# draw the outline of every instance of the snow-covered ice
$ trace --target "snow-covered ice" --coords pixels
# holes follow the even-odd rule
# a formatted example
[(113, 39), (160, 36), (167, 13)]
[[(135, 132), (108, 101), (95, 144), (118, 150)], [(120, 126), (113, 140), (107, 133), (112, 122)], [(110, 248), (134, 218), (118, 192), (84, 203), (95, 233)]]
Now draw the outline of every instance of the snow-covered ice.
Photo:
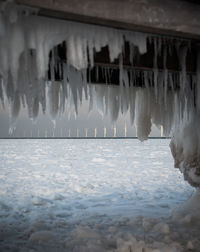
[(179, 170), (173, 168), (173, 160), (170, 154), (169, 140), (164, 139), (150, 140), (142, 143), (137, 140), (129, 139), (99, 139), (89, 140), (85, 139), (55, 140), (48, 139), (42, 140), (0, 140), (0, 251), (77, 251), (82, 252), (95, 251), (146, 251), (162, 252), (189, 251), (198, 251), (200, 243), (199, 234), (199, 224), (188, 211), (173, 211), (184, 203), (194, 192), (193, 188), (183, 180)]

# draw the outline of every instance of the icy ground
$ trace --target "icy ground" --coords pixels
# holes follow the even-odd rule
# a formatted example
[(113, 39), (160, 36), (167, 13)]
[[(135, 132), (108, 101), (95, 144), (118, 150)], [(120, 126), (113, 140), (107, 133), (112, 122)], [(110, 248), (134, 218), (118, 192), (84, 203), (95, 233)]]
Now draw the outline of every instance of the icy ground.
[(61, 251), (98, 252), (108, 251), (133, 252), (151, 252), (199, 251), (200, 244), (199, 233), (199, 226), (192, 222), (191, 216), (187, 215), (180, 219), (170, 217), (172, 211), (189, 198), (195, 192), (184, 180), (179, 171), (173, 168), (173, 162), (169, 147), (169, 139), (151, 140), (141, 143), (137, 140), (123, 140), (119, 139), (101, 140), (74, 140), (0, 140), (0, 251), (49, 252)]

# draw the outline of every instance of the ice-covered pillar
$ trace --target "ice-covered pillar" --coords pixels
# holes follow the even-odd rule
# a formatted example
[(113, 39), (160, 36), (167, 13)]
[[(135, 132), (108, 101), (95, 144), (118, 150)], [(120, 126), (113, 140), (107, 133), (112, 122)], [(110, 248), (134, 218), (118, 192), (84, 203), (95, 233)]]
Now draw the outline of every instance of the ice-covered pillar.
[(200, 114), (198, 113), (194, 115), (190, 118), (190, 119), (175, 129), (174, 134), (171, 140), (170, 146), (171, 150), (174, 160), (174, 164), (175, 168), (179, 168), (182, 173), (183, 173), (184, 177), (184, 179), (188, 181), (191, 185), (196, 187), (200, 187), (200, 141), (199, 126), (199, 122)]
[[(174, 166), (180, 169), (184, 176), (184, 179), (188, 181), (191, 185), (196, 187), (200, 187), (200, 127), (200, 67), (200, 50), (198, 49), (197, 57), (196, 78), (196, 84), (195, 89), (190, 92), (188, 91), (185, 97), (185, 108), (180, 121), (180, 114), (176, 109), (176, 117), (178, 120), (175, 119), (175, 127), (173, 136), (171, 140), (170, 146), (171, 150), (174, 160)], [(181, 107), (179, 102), (179, 106), (177, 103), (175, 107), (179, 107), (179, 112)]]

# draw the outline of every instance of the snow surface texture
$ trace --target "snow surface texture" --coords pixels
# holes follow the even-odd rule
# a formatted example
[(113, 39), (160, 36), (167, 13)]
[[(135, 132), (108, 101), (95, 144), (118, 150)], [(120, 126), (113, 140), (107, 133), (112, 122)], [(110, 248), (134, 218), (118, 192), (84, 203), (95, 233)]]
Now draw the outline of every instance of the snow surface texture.
[[(186, 55), (189, 48), (189, 43), (177, 43), (176, 47), (180, 62), (180, 73), (170, 73), (166, 67), (167, 56), (163, 58), (164, 71), (158, 71), (157, 61), (162, 45), (165, 45), (166, 56), (171, 50), (170, 45), (166, 44), (164, 38), (128, 31), (58, 20), (36, 16), (33, 10), (22, 8), (9, 3), (0, 4), (0, 75), (2, 80), (0, 84), (0, 98), (2, 102), (7, 98), (10, 105), (11, 123), (10, 133), (15, 127), (15, 121), (19, 113), (21, 105), (27, 106), (29, 118), (36, 119), (40, 105), (45, 113), (47, 106), (53, 119), (68, 107), (74, 106), (77, 114), (84, 90), (86, 99), (90, 99), (91, 110), (95, 101), (102, 113), (109, 113), (113, 121), (117, 119), (119, 112), (125, 113), (129, 110), (131, 121), (135, 123), (138, 138), (143, 141), (147, 139), (151, 131), (152, 123), (163, 127), (165, 135), (174, 135), (171, 145), (172, 152), (174, 157), (176, 166), (180, 168), (185, 178), (194, 186), (200, 186), (200, 134), (198, 129), (200, 108), (200, 52), (198, 55), (197, 74), (188, 76), (186, 72)], [(154, 44), (154, 72), (143, 71), (145, 88), (138, 88), (137, 77), (137, 73), (123, 69), (123, 63), (120, 59), (120, 70), (119, 87), (110, 87), (103, 85), (96, 87), (87, 86), (86, 71), (94, 66), (94, 53), (100, 51), (102, 47), (108, 46), (110, 62), (117, 58), (122, 59), (123, 49), (125, 40), (130, 44), (130, 63), (137, 47), (141, 55), (147, 51), (147, 40)], [(67, 61), (58, 65), (58, 54), (55, 48), (65, 40), (67, 47)], [(54, 71), (63, 72), (63, 81), (57, 82), (54, 78)], [(47, 81), (47, 72), (50, 67), (51, 81)], [(180, 84), (177, 89), (177, 79)], [(51, 61), (49, 58), (51, 50)]]
[[(182, 180), (182, 176), (176, 170), (171, 168), (173, 162), (168, 145), (170, 140), (151, 140), (142, 143), (137, 140), (112, 140), (80, 140), (0, 140), (0, 251), (41, 252), (65, 252), (102, 252), (106, 251), (119, 252), (168, 252), (199, 251), (200, 242), (199, 235), (200, 215), (198, 194), (183, 207), (183, 203), (195, 190)], [(172, 212), (177, 207), (182, 209)]]

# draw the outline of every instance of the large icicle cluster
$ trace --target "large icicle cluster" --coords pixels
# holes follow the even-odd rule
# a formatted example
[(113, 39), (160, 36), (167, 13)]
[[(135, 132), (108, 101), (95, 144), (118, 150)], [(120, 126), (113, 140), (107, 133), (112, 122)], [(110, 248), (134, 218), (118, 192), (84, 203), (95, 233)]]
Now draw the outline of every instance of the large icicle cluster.
[[(146, 140), (151, 132), (151, 125), (163, 126), (165, 135), (173, 134), (171, 145), (176, 167), (180, 167), (186, 179), (195, 186), (200, 186), (200, 134), (198, 129), (200, 108), (200, 55), (198, 58), (197, 75), (187, 75), (185, 62), (189, 45), (183, 46), (176, 44), (180, 62), (180, 73), (169, 72), (166, 67), (166, 58), (171, 46), (167, 46), (163, 61), (164, 71), (158, 71), (157, 60), (162, 43), (162, 38), (153, 39), (150, 35), (148, 37), (144, 34), (121, 30), (47, 18), (37, 16), (33, 10), (25, 10), (10, 4), (0, 4), (0, 98), (3, 104), (6, 97), (10, 106), (12, 126), (19, 113), (21, 104), (27, 107), (29, 117), (33, 119), (37, 117), (40, 106), (45, 113), (47, 105), (53, 119), (68, 106), (73, 106), (78, 114), (78, 107), (81, 103), (84, 90), (86, 99), (90, 99), (91, 109), (95, 101), (101, 113), (109, 113), (113, 121), (117, 119), (119, 112), (124, 113), (129, 111), (131, 122), (135, 124), (139, 140)], [(119, 57), (119, 86), (103, 85), (87, 85), (87, 71), (94, 66), (94, 54), (108, 45), (110, 63)], [(141, 72), (143, 83), (138, 84), (138, 71), (123, 68), (122, 56), (125, 40), (130, 46), (130, 63), (132, 60), (135, 47), (143, 55), (147, 49), (147, 39), (154, 44), (154, 72), (146, 71)], [(55, 48), (62, 42), (66, 43), (66, 61), (59, 62), (58, 53)], [(61, 81), (57, 81), (54, 77), (55, 70), (63, 77)], [(50, 70), (51, 80), (47, 77)]]
[[(62, 87), (67, 94), (67, 85), (69, 84), (73, 96), (75, 107), (77, 107), (77, 103), (78, 97), (81, 101), (82, 93), (82, 88), (85, 88), (85, 81), (86, 75), (85, 71), (88, 67), (92, 68), (94, 61), (94, 53), (100, 51), (102, 47), (108, 45), (110, 61), (116, 59), (122, 51), (124, 39), (138, 47), (141, 53), (146, 52), (146, 36), (142, 34), (136, 33), (129, 34), (126, 30), (122, 32), (116, 29), (107, 28), (77, 23), (51, 19), (28, 14), (31, 10), (24, 10), (8, 4), (6, 5), (0, 5), (1, 9), (0, 16), (0, 75), (2, 79), (0, 96), (3, 101), (3, 93), (2, 88), (4, 87), (7, 97), (11, 106), (11, 115), (14, 119), (18, 115), (21, 102), (28, 107), (30, 117), (37, 117), (39, 103), (45, 112), (45, 91), (47, 76), (47, 72), (49, 68), (49, 55), (51, 50), (57, 45), (65, 41), (67, 45), (67, 63), (63, 64), (64, 78)], [(55, 51), (52, 51), (51, 64), (52, 77), (55, 69), (54, 62), (57, 56)], [(58, 92), (59, 87), (50, 87), (50, 94), (56, 88)], [(50, 95), (54, 104), (54, 98), (57, 99), (55, 95)], [(53, 77), (51, 86), (55, 86)]]

